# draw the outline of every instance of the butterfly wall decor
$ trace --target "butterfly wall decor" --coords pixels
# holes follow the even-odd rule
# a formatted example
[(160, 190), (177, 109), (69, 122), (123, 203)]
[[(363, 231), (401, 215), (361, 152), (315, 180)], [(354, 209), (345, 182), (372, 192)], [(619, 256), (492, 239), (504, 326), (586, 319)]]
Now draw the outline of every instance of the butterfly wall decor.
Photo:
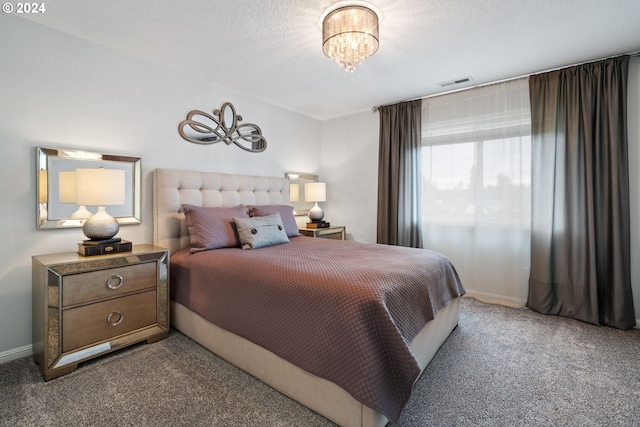
[(261, 152), (265, 150), (267, 146), (267, 142), (262, 133), (260, 127), (254, 124), (238, 124), (242, 119), (242, 115), (237, 115), (234, 106), (229, 102), (225, 102), (220, 109), (214, 110), (212, 115), (199, 110), (193, 110), (188, 113), (187, 118), (179, 124), (179, 134), (186, 140), (193, 143), (205, 145), (215, 144), (221, 141), (228, 145), (233, 143), (244, 150), (251, 152)]

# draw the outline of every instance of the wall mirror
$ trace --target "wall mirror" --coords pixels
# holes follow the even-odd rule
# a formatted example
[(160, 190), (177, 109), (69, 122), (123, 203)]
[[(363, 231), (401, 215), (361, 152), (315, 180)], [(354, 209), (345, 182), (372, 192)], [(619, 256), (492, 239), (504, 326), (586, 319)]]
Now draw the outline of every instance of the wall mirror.
[(139, 224), (141, 220), (141, 158), (135, 157), (107, 154), (78, 150), (37, 147), (36, 157), (37, 161), (36, 173), (37, 201), (37, 229), (82, 227), (87, 216), (96, 212), (98, 206), (80, 206), (75, 203), (75, 170), (96, 168), (115, 169), (124, 171), (125, 182), (124, 195), (125, 204), (107, 206), (108, 213), (116, 218), (119, 224)]
[(315, 182), (319, 179), (317, 175), (305, 173), (288, 172), (284, 175), (290, 181), (290, 200), (291, 204), (294, 208), (294, 215), (298, 216), (303, 215), (307, 215), (309, 211), (313, 206), (314, 202), (305, 202), (304, 191), (304, 184), (310, 182)]

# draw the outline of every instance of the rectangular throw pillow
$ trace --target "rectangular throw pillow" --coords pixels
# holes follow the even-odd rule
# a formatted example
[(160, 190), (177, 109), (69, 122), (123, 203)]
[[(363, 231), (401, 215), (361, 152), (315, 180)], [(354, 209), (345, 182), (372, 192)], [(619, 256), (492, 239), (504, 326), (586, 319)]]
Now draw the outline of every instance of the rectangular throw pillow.
[(239, 238), (243, 249), (255, 249), (289, 242), (286, 232), (279, 214), (277, 213), (271, 215), (246, 218), (241, 218), (235, 217), (234, 219), (237, 229)]
[(193, 253), (206, 250), (240, 246), (235, 227), (234, 217), (248, 218), (248, 210), (246, 206), (242, 205), (227, 208), (219, 207), (201, 207), (187, 204), (183, 204), (182, 208), (185, 214), (187, 227), (189, 232), (190, 242), (191, 247), (189, 252)]
[(287, 205), (262, 205), (258, 206), (249, 206), (250, 216), (255, 217), (271, 215), (275, 213), (279, 213), (284, 227), (288, 237), (296, 237), (300, 235), (293, 211), (293, 206)]

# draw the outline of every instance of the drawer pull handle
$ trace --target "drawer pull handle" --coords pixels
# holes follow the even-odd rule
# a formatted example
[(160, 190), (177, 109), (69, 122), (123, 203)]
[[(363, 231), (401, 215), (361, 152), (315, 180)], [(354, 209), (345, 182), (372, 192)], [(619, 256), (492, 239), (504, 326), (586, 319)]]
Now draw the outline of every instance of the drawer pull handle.
[(115, 290), (120, 288), (123, 284), (124, 280), (122, 276), (120, 275), (111, 275), (107, 280), (107, 287), (110, 289)]
[(112, 311), (107, 317), (107, 323), (114, 327), (121, 323), (123, 320), (123, 315), (121, 312), (117, 311)]

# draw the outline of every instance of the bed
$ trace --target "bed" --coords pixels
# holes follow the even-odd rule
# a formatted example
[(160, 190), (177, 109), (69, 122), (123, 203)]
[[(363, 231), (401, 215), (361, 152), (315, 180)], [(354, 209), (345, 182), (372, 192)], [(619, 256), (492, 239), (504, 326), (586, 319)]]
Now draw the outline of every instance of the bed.
[[(174, 327), (211, 351), (279, 391), (342, 426), (385, 426), (389, 420), (396, 421), (411, 391), (411, 386), (458, 323), (460, 302), (464, 289), (448, 260), (440, 254), (415, 249), (296, 236), (284, 218), (287, 243), (247, 251), (230, 246), (209, 250), (194, 250), (194, 211), (242, 206), (261, 208), (286, 206), (289, 202), (289, 181), (283, 178), (165, 169), (156, 169), (153, 173), (154, 244), (171, 249), (171, 322)], [(404, 291), (395, 283), (402, 280), (438, 282)], [(407, 278), (397, 279), (398, 274), (419, 261), (431, 267), (422, 267)], [(429, 300), (417, 308), (407, 300)], [(286, 298), (303, 293), (304, 297), (290, 303)], [(225, 280), (233, 284), (225, 289)], [(348, 329), (338, 326), (349, 323)]]

